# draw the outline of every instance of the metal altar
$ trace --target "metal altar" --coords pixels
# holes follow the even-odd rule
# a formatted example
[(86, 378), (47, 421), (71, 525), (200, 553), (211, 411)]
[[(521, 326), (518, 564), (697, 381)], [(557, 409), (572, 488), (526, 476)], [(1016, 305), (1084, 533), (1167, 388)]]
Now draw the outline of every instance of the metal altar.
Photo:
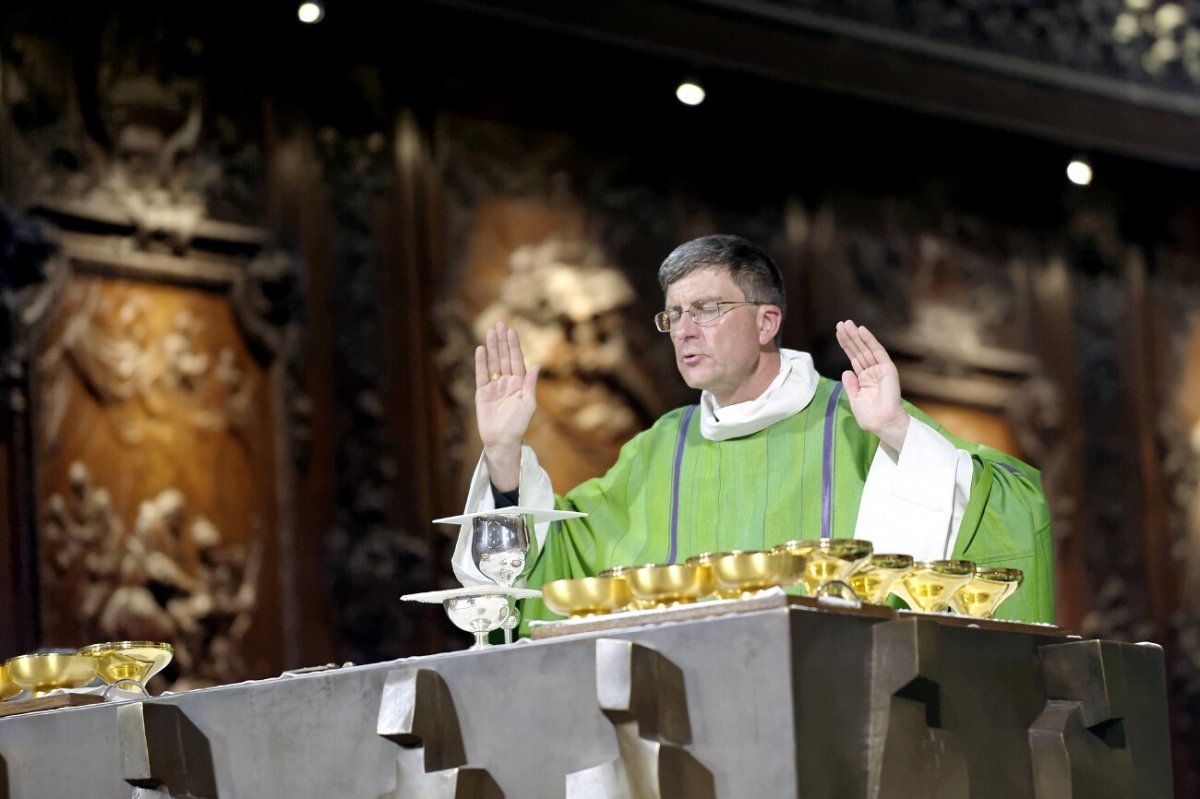
[(504, 646), (304, 673), (136, 701), (108, 702), (0, 717), (0, 799), (169, 797), (278, 799), (483, 797), (597, 799), (604, 797), (835, 797), (1038, 797), (1171, 797), (1172, 790), (1163, 653), (1159, 646), (1079, 639), (1055, 628), (838, 606), (777, 593), (746, 600), (547, 625), (531, 639)]

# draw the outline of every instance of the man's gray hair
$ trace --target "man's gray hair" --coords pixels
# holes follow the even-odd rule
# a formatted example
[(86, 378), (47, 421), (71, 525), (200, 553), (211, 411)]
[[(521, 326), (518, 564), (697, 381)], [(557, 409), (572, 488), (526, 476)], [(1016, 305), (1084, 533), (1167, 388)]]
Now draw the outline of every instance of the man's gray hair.
[(736, 235), (716, 234), (694, 239), (676, 247), (661, 264), (658, 274), (660, 286), (665, 294), (669, 285), (698, 270), (715, 268), (726, 272), (743, 293), (746, 300), (776, 305), (786, 315), (786, 302), (782, 276), (774, 262), (766, 252), (755, 243)]

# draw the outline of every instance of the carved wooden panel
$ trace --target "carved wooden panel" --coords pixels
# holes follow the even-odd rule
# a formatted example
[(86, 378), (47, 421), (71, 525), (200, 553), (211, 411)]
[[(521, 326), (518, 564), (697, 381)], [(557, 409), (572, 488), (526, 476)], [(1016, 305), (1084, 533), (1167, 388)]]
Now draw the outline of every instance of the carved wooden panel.
[(206, 289), (82, 273), (70, 279), (59, 311), (38, 351), (35, 390), (37, 491), (44, 640), (50, 646), (74, 646), (100, 640), (160, 640), (174, 643), (177, 674), (194, 682), (226, 682), (277, 666), (280, 654), (276, 488), (276, 424), (271, 375), (248, 350), (227, 295)]
[(22, 582), (14, 595), (27, 626), (4, 647), (73, 647), (104, 640), (138, 638), (171, 641), (177, 654), (167, 676), (181, 687), (274, 673), (297, 653), (290, 486), (293, 453), (303, 453), (305, 407), (295, 388), (297, 278), (290, 258), (267, 248), (267, 235), (244, 221), (262, 219), (260, 105), (199, 53), (208, 45), (189, 24), (173, 25), (164, 16), (77, 9), (91, 44), (81, 48), (53, 14), (33, 13), (3, 38), (4, 114), (0, 114), (5, 197), (28, 219), (41, 218), (54, 246), (26, 259), (5, 289), (5, 443), (10, 466), (4, 499), (11, 504), (7, 572)]

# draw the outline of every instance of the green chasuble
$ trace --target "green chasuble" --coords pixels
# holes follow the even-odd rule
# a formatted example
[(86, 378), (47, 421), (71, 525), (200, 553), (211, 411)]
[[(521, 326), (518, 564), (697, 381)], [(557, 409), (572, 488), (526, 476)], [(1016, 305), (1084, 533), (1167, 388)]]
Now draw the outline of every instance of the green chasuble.
[[(555, 501), (558, 508), (585, 512), (589, 516), (552, 523), (543, 548), (536, 555), (527, 584), (534, 588), (559, 578), (592, 576), (611, 566), (682, 562), (695, 554), (736, 549), (765, 549), (787, 540), (854, 536), (861, 493), (880, 439), (860, 429), (840, 383), (821, 377), (813, 400), (800, 412), (745, 437), (712, 442), (701, 435), (699, 418), (691, 418), (696, 407), (674, 409), (623, 447), (616, 463), (604, 476), (588, 480)], [(956, 439), (922, 412), (907, 404), (908, 412), (972, 455), (974, 470), (969, 500), (952, 555), (981, 565), (1022, 569), (1025, 583), (999, 610), (997, 617), (1042, 622), (1053, 622), (1050, 518), (1037, 470), (994, 449)], [(561, 619), (547, 609), (540, 598), (524, 601), (524, 619)]]

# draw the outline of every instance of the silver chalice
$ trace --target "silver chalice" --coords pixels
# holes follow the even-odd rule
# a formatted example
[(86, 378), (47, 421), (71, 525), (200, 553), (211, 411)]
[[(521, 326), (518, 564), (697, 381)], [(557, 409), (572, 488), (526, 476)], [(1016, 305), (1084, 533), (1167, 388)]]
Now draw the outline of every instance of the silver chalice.
[(470, 553), (474, 565), (491, 586), (480, 586), (477, 592), (460, 591), (454, 598), (445, 600), (444, 607), (456, 625), (475, 634), (476, 642), (472, 649), (487, 646), (487, 632), (503, 627), (505, 643), (512, 643), (512, 630), (519, 624), (520, 614), (515, 605), (515, 599), (541, 595), (539, 591), (515, 587), (529, 571), (535, 524), (585, 516), (580, 512), (520, 507), (507, 507), (435, 520), (435, 523), (469, 524)]
[[(511, 588), (527, 569), (530, 546), (530, 534), (534, 523), (532, 514), (523, 512), (504, 512), (508, 509), (500, 509), (491, 513), (474, 517), (472, 521), (471, 551), (473, 561), (482, 574), (497, 585)], [(502, 623), (505, 643), (511, 643), (514, 629), (519, 622), (520, 617), (514, 601), (510, 600), (507, 614)]]
[(503, 509), (475, 517), (472, 521), (471, 552), (473, 561), (482, 574), (495, 584), (510, 587), (523, 575), (528, 565), (528, 556), (530, 548), (530, 532), (533, 526), (533, 515), (528, 513), (510, 513)]

